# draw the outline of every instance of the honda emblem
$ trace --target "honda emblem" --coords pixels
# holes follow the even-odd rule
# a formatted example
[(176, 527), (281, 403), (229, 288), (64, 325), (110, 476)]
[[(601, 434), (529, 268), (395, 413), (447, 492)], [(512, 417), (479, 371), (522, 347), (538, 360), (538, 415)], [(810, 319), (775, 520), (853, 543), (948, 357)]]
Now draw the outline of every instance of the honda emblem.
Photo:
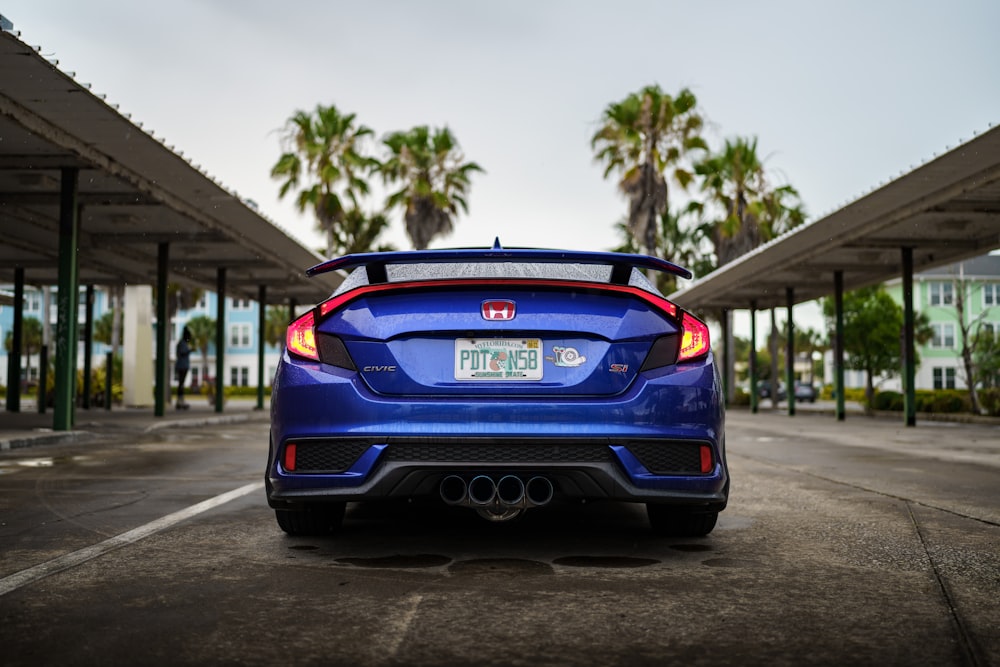
[(489, 300), (483, 302), (481, 308), (482, 317), (487, 320), (494, 321), (503, 321), (512, 320), (515, 315), (515, 306), (514, 302), (507, 300)]

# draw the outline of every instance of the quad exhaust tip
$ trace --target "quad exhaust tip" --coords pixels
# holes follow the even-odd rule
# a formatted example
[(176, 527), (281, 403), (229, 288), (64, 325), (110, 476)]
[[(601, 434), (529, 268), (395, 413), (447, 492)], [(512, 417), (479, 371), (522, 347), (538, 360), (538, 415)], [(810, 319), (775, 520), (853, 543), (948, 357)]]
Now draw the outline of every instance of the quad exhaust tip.
[(472, 507), (491, 520), (506, 520), (518, 515), (521, 510), (547, 505), (554, 496), (554, 486), (550, 480), (543, 476), (534, 476), (525, 481), (517, 475), (504, 475), (498, 481), (487, 475), (476, 475), (468, 482), (461, 476), (452, 474), (443, 478), (439, 486), (439, 492), (442, 499), (447, 505)]

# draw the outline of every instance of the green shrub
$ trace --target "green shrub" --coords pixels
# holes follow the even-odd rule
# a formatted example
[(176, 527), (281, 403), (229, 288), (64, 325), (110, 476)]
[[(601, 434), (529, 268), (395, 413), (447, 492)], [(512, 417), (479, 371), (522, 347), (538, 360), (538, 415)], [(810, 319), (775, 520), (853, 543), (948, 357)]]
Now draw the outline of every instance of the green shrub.
[(901, 393), (893, 391), (880, 391), (875, 394), (873, 409), (880, 411), (902, 411), (904, 407), (904, 398)]
[(986, 410), (986, 413), (991, 416), (1000, 416), (1000, 388), (992, 388), (988, 389), (983, 389), (979, 390), (978, 395), (981, 407)]

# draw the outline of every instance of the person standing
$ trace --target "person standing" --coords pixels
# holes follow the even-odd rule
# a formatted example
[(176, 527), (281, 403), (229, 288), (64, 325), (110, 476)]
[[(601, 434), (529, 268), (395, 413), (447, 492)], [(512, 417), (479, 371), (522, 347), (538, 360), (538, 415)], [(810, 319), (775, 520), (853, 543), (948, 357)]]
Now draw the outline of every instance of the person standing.
[(176, 409), (180, 410), (189, 408), (189, 404), (184, 401), (184, 385), (190, 366), (191, 344), (192, 336), (190, 331), (186, 325), (182, 332), (181, 338), (178, 342), (175, 349), (176, 355), (175, 370), (178, 384)]

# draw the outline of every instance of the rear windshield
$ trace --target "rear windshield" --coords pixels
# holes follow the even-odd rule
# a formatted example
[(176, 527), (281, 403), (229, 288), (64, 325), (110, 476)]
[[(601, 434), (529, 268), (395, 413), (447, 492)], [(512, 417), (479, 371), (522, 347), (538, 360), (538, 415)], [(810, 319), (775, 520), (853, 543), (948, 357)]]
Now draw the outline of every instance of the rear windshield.
[[(392, 264), (385, 267), (389, 283), (419, 280), (437, 280), (459, 278), (521, 278), (555, 280), (567, 280), (603, 283), (610, 282), (612, 266), (570, 263), (475, 262), (458, 263)], [(353, 270), (333, 294), (340, 294), (368, 284), (367, 271), (363, 267)], [(640, 271), (633, 268), (629, 280), (630, 285), (660, 296), (663, 296)]]

